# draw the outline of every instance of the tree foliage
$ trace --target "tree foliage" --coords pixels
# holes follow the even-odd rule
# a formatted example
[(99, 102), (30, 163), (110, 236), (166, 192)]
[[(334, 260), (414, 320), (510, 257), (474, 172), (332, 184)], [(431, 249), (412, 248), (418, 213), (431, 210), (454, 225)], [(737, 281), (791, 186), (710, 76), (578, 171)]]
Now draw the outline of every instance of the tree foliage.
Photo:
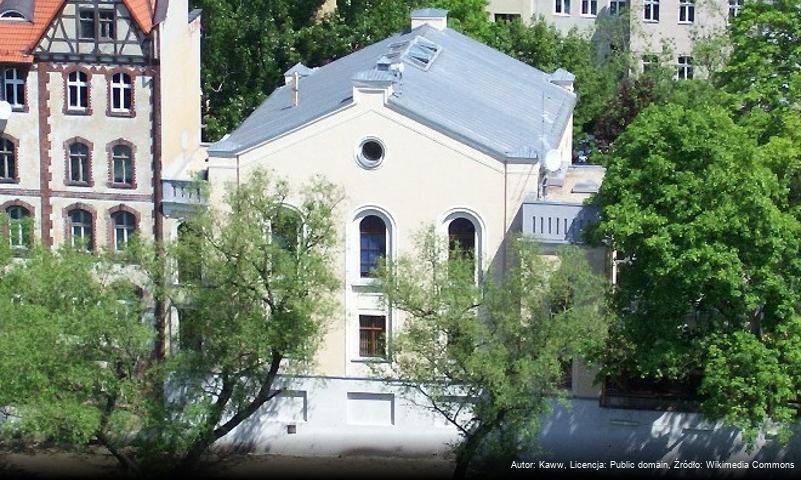
[(621, 318), (612, 344), (621, 346), (608, 352), (605, 368), (610, 375), (625, 369), (650, 377), (684, 378), (693, 371), (703, 371), (704, 410), (717, 417), (724, 416), (743, 429), (750, 441), (767, 420), (787, 421), (793, 411), (787, 404), (798, 397), (800, 385), (793, 380), (797, 354), (788, 353), (786, 335), (796, 327), (801, 299), (801, 225), (787, 210), (787, 192), (773, 172), (760, 161), (761, 151), (748, 129), (736, 125), (724, 108), (705, 105), (690, 107), (670, 105), (646, 108), (615, 143), (607, 159), (607, 175), (595, 202), (603, 208), (602, 219), (597, 231), (598, 239), (606, 238), (624, 261), (614, 297), (615, 307)]
[(1, 425), (4, 433), (13, 437), (77, 447), (99, 444), (109, 449), (125, 467), (133, 466), (123, 449), (129, 445), (128, 434), (140, 428), (145, 408), (145, 383), (140, 373), (151, 351), (152, 329), (146, 322), (144, 305), (135, 286), (124, 271), (104, 260), (65, 249), (55, 253), (37, 250), (25, 260), (2, 264), (0, 276), (0, 367), (0, 402), (11, 420)]
[(415, 255), (402, 257), (381, 270), (379, 284), (388, 304), (404, 314), (399, 331), (390, 344), (394, 362), (376, 371), (425, 398), (430, 408), (457, 428), (464, 440), (457, 449), (456, 479), (463, 476), (477, 452), (492, 451), (514, 457), (519, 448), (530, 449), (535, 443), (540, 415), (549, 411), (554, 396), (559, 396), (565, 363), (583, 356), (604, 342), (607, 324), (604, 308), (604, 280), (592, 273), (581, 251), (574, 248), (561, 251), (555, 264), (542, 257), (531, 240), (519, 239), (514, 242), (517, 262), (500, 280), (488, 273), (477, 283), (472, 257), (451, 252), (448, 260), (447, 243), (431, 229), (420, 237)]
[[(222, 208), (212, 208), (190, 219), (184, 224), (180, 241), (167, 249), (171, 258), (175, 258), (173, 277), (181, 279), (180, 286), (168, 288), (160, 293), (166, 303), (181, 311), (179, 330), (194, 337), (188, 342), (182, 337), (182, 349), (166, 360), (162, 367), (168, 393), (161, 410), (151, 414), (150, 436), (143, 448), (143, 456), (152, 455), (160, 459), (158, 464), (185, 471), (193, 469), (210, 446), (235, 428), (282, 391), (275, 383), (277, 375), (302, 372), (312, 363), (318, 346), (326, 330), (328, 314), (333, 306), (332, 293), (339, 283), (334, 274), (332, 257), (336, 243), (334, 211), (341, 199), (341, 191), (318, 177), (297, 192), (292, 192), (286, 182), (265, 171), (255, 171), (247, 182), (231, 189)], [(287, 206), (294, 201), (296, 209)]]

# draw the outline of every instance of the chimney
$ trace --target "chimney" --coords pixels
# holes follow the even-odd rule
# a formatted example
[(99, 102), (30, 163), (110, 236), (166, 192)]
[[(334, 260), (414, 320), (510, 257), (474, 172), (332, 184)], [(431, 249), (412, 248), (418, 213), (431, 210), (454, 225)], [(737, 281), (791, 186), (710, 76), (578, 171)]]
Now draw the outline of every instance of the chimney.
[(448, 11), (449, 10), (432, 8), (428, 8), (424, 9), (419, 9), (411, 12), (411, 29), (414, 29), (423, 25), (428, 25), (438, 30), (443, 30), (447, 27)]
[(296, 108), (299, 104), (300, 96), (300, 81), (301, 75), (297, 72), (293, 73), (292, 92), (292, 106)]

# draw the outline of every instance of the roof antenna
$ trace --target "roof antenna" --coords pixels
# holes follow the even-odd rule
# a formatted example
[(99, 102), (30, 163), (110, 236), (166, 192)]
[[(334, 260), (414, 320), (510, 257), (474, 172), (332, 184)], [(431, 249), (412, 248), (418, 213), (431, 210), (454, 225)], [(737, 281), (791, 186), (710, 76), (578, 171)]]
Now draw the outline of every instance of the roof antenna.
[(293, 95), (292, 106), (296, 108), (299, 104), (300, 96), (300, 74), (296, 71), (293, 75), (293, 82), (292, 93)]

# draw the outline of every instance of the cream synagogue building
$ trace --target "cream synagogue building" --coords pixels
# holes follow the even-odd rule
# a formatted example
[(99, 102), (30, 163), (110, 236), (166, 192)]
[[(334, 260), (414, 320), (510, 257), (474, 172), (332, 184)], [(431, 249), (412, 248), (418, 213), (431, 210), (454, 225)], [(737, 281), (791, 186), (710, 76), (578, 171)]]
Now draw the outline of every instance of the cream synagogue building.
[[(572, 165), (572, 114), (576, 101), (572, 74), (563, 70), (545, 74), (448, 28), (446, 10), (426, 9), (413, 12), (410, 31), (386, 39), (315, 70), (299, 64), (286, 73), (286, 85), (279, 88), (235, 131), (210, 147), (207, 176), (211, 191), (209, 203), (219, 205), (226, 190), (245, 180), (257, 169), (270, 169), (294, 185), (303, 185), (315, 174), (343, 187), (347, 197), (338, 209), (340, 251), (335, 263), (342, 287), (338, 295), (339, 310), (330, 323), (313, 372), (304, 377), (284, 378), (286, 392), (223, 440), (278, 452), (339, 453), (366, 448), (388, 451), (430, 451), (444, 448), (457, 432), (392, 386), (370, 378), (369, 363), (385, 361), (384, 345), (371, 339), (402, 329), (403, 316), (385, 307), (371, 287), (370, 271), (380, 257), (393, 258), (412, 249), (414, 236), (429, 224), (472, 251), (480, 269), (504, 270), (507, 241), (513, 233), (526, 231), (548, 246), (580, 240), (580, 229), (594, 218), (582, 202), (599, 186), (604, 171), (598, 167)], [(176, 237), (179, 223), (194, 199), (179, 187), (196, 174), (190, 167), (176, 174), (174, 198), (164, 198), (170, 236)], [(579, 395), (598, 396), (588, 376), (576, 372), (574, 391)], [(588, 252), (600, 270), (606, 261), (603, 250)]]

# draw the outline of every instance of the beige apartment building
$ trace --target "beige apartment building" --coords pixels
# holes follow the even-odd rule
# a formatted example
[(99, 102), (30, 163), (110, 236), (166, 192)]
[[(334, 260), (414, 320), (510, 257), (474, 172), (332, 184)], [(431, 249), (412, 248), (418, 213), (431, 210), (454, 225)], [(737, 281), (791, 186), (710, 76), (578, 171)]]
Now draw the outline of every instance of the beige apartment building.
[(200, 143), (200, 11), (189, 13), (187, 0), (0, 0), (0, 209), (11, 219), (6, 228), (10, 243), (20, 254), (38, 242), (49, 247), (68, 243), (92, 251), (122, 249), (135, 234), (145, 238), (159, 238), (161, 221), (162, 172), (173, 165), (183, 164), (202, 154)]
[(531, 22), (541, 17), (565, 34), (573, 28), (599, 42), (609, 42), (611, 38), (623, 36), (642, 71), (657, 61), (664, 65), (674, 65), (677, 79), (692, 78), (698, 72), (693, 60), (693, 48), (698, 41), (725, 29), (730, 19), (737, 15), (742, 8), (745, 0), (490, 0), (487, 9), (493, 21), (509, 21), (518, 19), (524, 22)]

